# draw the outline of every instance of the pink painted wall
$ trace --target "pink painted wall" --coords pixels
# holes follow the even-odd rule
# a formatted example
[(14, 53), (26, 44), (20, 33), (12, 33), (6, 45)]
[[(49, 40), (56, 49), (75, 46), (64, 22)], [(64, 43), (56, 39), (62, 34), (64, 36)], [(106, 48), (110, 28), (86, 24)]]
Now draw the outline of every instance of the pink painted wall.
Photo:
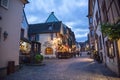
[[(6, 9), (0, 6), (0, 13), (2, 17), (2, 20), (0, 20), (0, 26), (2, 29), (2, 34), (0, 42), (0, 68), (6, 67), (7, 66), (7, 62), (10, 61), (15, 61), (15, 65), (19, 65), (19, 47), (20, 35), (21, 25), (22, 19), (23, 3), (19, 0), (9, 0), (9, 4), (8, 9)], [(6, 40), (4, 42), (3, 38), (3, 34), (5, 30), (8, 34), (8, 36)]]

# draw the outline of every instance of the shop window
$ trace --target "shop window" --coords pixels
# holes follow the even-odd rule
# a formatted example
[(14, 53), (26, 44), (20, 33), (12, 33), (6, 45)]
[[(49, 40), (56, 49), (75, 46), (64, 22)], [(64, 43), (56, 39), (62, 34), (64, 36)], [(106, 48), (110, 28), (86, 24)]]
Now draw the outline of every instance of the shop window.
[(0, 0), (0, 5), (5, 8), (8, 9), (9, 4), (9, 0)]
[(47, 47), (45, 50), (45, 54), (48, 55), (54, 54), (53, 53), (53, 49), (51, 47)]
[(114, 58), (115, 56), (114, 50), (114, 46), (113, 41), (108, 41), (110, 40), (106, 41), (107, 54), (108, 57), (110, 58)]

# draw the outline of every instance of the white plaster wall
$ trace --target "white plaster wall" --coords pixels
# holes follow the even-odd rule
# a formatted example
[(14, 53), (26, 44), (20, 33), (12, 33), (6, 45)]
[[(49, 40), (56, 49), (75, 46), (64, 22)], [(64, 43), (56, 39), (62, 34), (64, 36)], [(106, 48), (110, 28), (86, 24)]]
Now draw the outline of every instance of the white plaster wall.
[[(19, 47), (20, 33), (21, 27), (22, 17), (23, 5), (21, 1), (19, 0), (9, 0), (9, 5), (8, 9), (6, 9), (2, 7), (0, 7), (0, 13), (2, 17), (2, 20), (0, 20), (0, 27), (2, 27), (2, 37), (0, 43), (0, 68), (5, 67), (7, 66), (7, 62), (10, 61), (15, 61), (15, 65), (19, 65)], [(8, 37), (4, 42), (3, 39), (3, 32), (6, 31), (7, 31), (8, 35)]]
[[(41, 44), (41, 51), (43, 56), (46, 57), (56, 57), (55, 52), (55, 46), (51, 46), (49, 47), (53, 48), (53, 55), (45, 55), (45, 52), (46, 46), (44, 46), (44, 44), (46, 41), (50, 41), (51, 45), (52, 43), (51, 38), (49, 33), (44, 33), (46, 34), (39, 34), (39, 41)], [(55, 35), (54, 33), (54, 37), (55, 39)]]

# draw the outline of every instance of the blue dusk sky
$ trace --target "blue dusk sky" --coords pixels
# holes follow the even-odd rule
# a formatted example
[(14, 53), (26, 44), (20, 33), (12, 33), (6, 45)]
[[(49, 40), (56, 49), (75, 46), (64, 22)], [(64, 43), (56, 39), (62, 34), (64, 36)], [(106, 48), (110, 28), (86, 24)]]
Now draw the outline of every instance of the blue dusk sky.
[(89, 31), (88, 26), (88, 18), (86, 17), (88, 13), (88, 0), (29, 0), (30, 3), (25, 6), (25, 11), (27, 19), (29, 24), (44, 23), (52, 11), (53, 13), (54, 11), (54, 14), (57, 18), (60, 22), (61, 21), (70, 28), (71, 28), (74, 33), (75, 33), (76, 41), (79, 42), (83, 42), (87, 40), (87, 35)]

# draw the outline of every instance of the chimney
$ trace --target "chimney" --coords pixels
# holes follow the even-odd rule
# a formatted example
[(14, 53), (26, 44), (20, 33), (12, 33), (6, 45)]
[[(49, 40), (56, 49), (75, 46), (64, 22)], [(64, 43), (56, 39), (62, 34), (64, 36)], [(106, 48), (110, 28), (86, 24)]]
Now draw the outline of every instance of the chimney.
[(54, 12), (51, 12), (51, 14), (54, 14)]

